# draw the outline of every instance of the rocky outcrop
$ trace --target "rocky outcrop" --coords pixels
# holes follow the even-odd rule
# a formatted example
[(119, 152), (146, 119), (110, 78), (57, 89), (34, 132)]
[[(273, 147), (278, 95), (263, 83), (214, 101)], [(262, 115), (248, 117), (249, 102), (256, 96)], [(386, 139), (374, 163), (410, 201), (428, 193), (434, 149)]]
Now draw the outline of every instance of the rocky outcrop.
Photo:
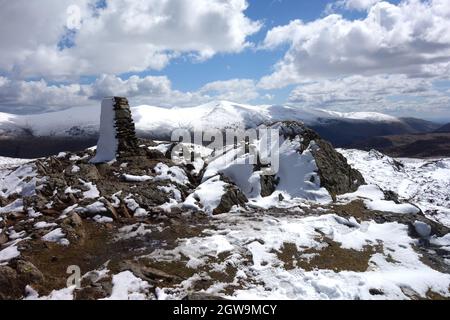
[(25, 295), (25, 287), (28, 285), (38, 285), (43, 283), (44, 279), (43, 273), (30, 262), (18, 259), (10, 262), (9, 266), (0, 266), (0, 300), (4, 300), (19, 299)]
[(225, 193), (222, 197), (219, 205), (213, 212), (214, 216), (215, 215), (231, 212), (229, 211), (235, 206), (239, 206), (244, 207), (248, 201), (247, 197), (246, 197), (238, 187), (224, 178), (224, 180), (229, 183), (225, 186)]
[(336, 151), (330, 143), (322, 139), (318, 134), (301, 123), (297, 122), (284, 122), (277, 125), (280, 129), (280, 134), (287, 139), (294, 139), (298, 135), (301, 139), (301, 150), (298, 151), (302, 153), (313, 144), (311, 150), (317, 165), (322, 187), (326, 188), (333, 198), (339, 195), (351, 192), (355, 192), (359, 186), (365, 184), (365, 180), (359, 171), (354, 169), (348, 164), (347, 160), (343, 155)]

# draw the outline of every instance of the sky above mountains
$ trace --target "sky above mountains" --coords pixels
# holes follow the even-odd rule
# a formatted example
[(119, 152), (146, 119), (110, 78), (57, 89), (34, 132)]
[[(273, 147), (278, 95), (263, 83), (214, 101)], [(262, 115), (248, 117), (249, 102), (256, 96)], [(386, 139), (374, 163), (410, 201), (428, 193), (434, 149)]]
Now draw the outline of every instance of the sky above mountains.
[(286, 104), (342, 111), (374, 111), (403, 116), (411, 116), (444, 121), (450, 120), (450, 4), (447, 0), (405, 0), (401, 1), (349, 0), (330, 1), (322, 0), (151, 0), (144, 1), (127, 0), (0, 0), (0, 112), (21, 113), (35, 113), (77, 106), (93, 107), (103, 96), (126, 95), (134, 105), (143, 104), (162, 106), (193, 106), (213, 100), (227, 100), (256, 104)]

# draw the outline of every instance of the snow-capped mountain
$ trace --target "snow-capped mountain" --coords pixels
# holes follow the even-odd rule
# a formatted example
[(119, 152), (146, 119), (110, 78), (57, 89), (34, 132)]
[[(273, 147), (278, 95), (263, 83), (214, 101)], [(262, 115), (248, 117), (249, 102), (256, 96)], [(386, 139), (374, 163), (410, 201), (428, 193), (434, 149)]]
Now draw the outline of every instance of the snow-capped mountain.
[[(435, 131), (440, 126), (424, 120), (399, 118), (379, 113), (369, 112), (344, 113), (311, 108), (273, 105), (251, 105), (222, 101), (217, 101), (193, 107), (175, 108), (166, 108), (144, 105), (131, 107), (138, 135), (144, 138), (159, 140), (170, 140), (173, 129), (208, 129), (253, 128), (265, 123), (273, 123), (279, 121), (301, 121), (314, 130), (337, 147), (354, 147), (356, 142), (364, 142), (374, 137)], [(62, 151), (80, 151), (95, 144), (98, 134), (100, 118), (100, 106), (88, 108), (80, 107), (55, 112), (33, 115), (17, 115), (0, 113), (0, 156), (33, 158), (57, 154)]]
[[(133, 107), (132, 110), (138, 132), (147, 134), (169, 132), (177, 128), (207, 128), (220, 129), (234, 127), (250, 128), (255, 127), (263, 123), (289, 120), (294, 121), (302, 121), (311, 126), (322, 125), (330, 121), (369, 122), (399, 125), (405, 124), (401, 119), (380, 113), (364, 112), (344, 113), (311, 108), (271, 105), (251, 105), (241, 104), (225, 101), (217, 101), (194, 107), (180, 108), (164, 108), (144, 105)], [(0, 113), (0, 134), (7, 135), (17, 135), (30, 134), (34, 136), (74, 136), (82, 134), (95, 134), (98, 130), (100, 115), (100, 108), (88, 108), (78, 107), (56, 112), (33, 115), (17, 115)]]

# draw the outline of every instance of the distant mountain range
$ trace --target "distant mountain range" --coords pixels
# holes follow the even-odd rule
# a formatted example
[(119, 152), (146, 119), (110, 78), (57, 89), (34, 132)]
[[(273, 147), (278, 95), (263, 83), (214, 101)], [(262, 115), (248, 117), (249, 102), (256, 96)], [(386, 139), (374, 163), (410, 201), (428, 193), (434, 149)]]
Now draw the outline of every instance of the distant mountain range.
[(447, 124), (441, 127), (434, 132), (438, 133), (450, 133), (450, 123)]
[[(368, 112), (345, 113), (302, 107), (295, 107), (272, 105), (260, 105), (256, 106), (241, 104), (225, 101), (217, 101), (194, 107), (184, 108), (164, 108), (144, 105), (131, 108), (138, 134), (142, 137), (160, 140), (169, 140), (173, 130), (179, 128), (193, 129), (198, 128), (205, 129), (252, 128), (264, 123), (270, 123), (289, 120), (302, 121), (332, 143), (337, 147), (348, 147), (358, 145), (366, 145), (375, 137), (397, 135), (427, 133), (442, 129), (440, 124), (413, 118), (398, 118), (380, 113)], [(94, 145), (97, 138), (100, 115), (100, 107), (96, 108), (74, 108), (56, 112), (34, 115), (16, 115), (0, 113), (0, 156), (31, 157), (44, 156), (65, 150), (74, 151)]]

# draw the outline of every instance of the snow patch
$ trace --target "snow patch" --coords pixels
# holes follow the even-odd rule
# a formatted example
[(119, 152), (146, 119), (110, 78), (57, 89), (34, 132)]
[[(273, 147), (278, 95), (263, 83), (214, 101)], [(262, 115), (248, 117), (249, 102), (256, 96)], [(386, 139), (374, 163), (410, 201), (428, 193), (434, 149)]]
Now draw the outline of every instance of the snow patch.
[(42, 237), (42, 240), (48, 242), (53, 242), (66, 246), (70, 244), (68, 240), (64, 238), (66, 236), (63, 232), (61, 228), (58, 228), (48, 233)]
[(148, 282), (142, 280), (129, 271), (125, 271), (120, 273), (113, 276), (112, 281), (113, 287), (111, 296), (106, 300), (143, 300), (147, 299), (147, 295), (150, 288)]

